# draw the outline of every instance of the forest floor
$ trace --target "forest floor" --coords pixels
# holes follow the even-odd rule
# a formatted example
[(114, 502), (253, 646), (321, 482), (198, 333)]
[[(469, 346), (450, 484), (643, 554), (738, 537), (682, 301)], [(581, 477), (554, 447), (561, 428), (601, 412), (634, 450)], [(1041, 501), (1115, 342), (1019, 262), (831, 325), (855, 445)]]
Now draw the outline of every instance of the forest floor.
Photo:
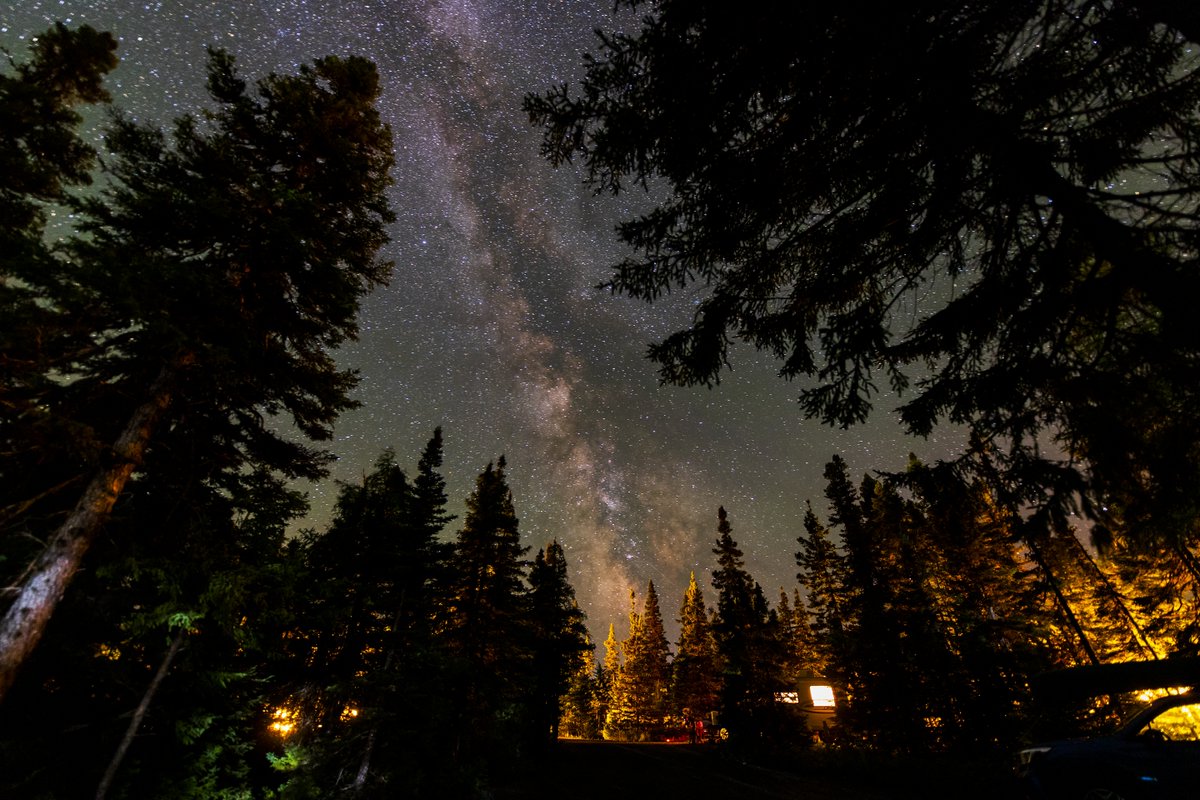
[(817, 757), (793, 763), (787, 769), (758, 766), (733, 758), (712, 745), (618, 743), (562, 740), (555, 752), (538, 761), (538, 768), (495, 791), (496, 800), (539, 800), (543, 798), (570, 798), (574, 800), (611, 800), (615, 797), (634, 797), (649, 800), (688, 800), (730, 798), (741, 800), (921, 800), (931, 797), (969, 797), (975, 800), (998, 800), (1018, 796), (1010, 776), (998, 765), (966, 765), (933, 758), (924, 762), (869, 762), (861, 759)]

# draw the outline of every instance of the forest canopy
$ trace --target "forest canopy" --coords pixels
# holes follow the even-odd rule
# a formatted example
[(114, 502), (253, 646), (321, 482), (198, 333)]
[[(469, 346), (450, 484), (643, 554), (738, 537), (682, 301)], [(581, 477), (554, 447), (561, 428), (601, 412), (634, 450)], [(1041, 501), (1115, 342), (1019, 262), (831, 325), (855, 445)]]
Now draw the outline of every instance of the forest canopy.
[(960, 465), (986, 477), (1007, 506), (1039, 508), (1041, 520), (1061, 529), (1076, 506), (1105, 525), (1120, 524), (1157, 535), (1184, 536), (1194, 528), (1200, 467), (1200, 335), (1192, 311), (1200, 290), (1200, 12), (1188, 4), (1147, 0), (1116, 4), (1090, 0), (775, 4), (752, 10), (716, 0), (626, 0), (617, 4), (645, 11), (636, 33), (603, 32), (581, 82), (526, 96), (525, 109), (544, 133), (543, 152), (554, 165), (578, 158), (597, 193), (663, 187), (667, 196), (647, 213), (619, 224), (619, 236), (637, 252), (614, 268), (611, 290), (651, 302), (682, 286), (699, 285), (702, 299), (690, 326), (649, 347), (665, 382), (706, 385), (719, 380), (733, 339), (747, 341), (779, 358), (781, 376), (800, 381), (803, 413), (843, 427), (863, 421), (881, 392), (891, 389), (906, 399), (898, 412), (910, 432), (925, 436), (943, 422), (967, 426), (972, 442)]
[[(210, 50), (207, 74), (211, 107), (177, 118), (169, 132), (113, 112), (103, 138), (106, 152), (102, 162), (78, 133), (80, 103), (107, 103), (101, 78), (116, 65), (114, 37), (85, 26), (71, 30), (61, 23), (37, 38), (31, 58), (0, 78), (0, 98), (10, 136), (0, 148), (12, 168), (0, 176), (0, 198), (15, 213), (5, 219), (0, 265), (2, 441), (0, 519), (6, 530), (12, 599), (0, 624), (0, 698), (34, 648), (94, 539), (131, 484), (144, 491), (155, 479), (176, 484), (180, 500), (204, 490), (236, 507), (261, 481), (323, 476), (330, 455), (313, 444), (328, 439), (337, 414), (356, 405), (349, 394), (358, 377), (334, 361), (333, 350), (356, 337), (358, 301), (390, 275), (390, 263), (378, 257), (393, 215), (384, 192), (391, 182), (391, 134), (374, 107), (380, 91), (376, 66), (362, 57), (322, 58), (290, 75), (267, 75), (252, 86), (238, 74), (231, 54)], [(69, 209), (72, 228), (47, 234), (52, 211)], [(92, 180), (95, 163), (99, 190), (70, 191)]]

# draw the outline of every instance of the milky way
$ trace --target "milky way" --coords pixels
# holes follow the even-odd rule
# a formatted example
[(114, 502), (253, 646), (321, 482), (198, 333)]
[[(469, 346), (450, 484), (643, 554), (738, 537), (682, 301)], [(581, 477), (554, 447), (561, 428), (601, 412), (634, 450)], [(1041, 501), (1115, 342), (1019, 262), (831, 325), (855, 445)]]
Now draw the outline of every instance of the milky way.
[[(734, 371), (714, 390), (661, 387), (644, 347), (690, 320), (687, 293), (653, 307), (596, 290), (623, 252), (612, 230), (617, 221), (647, 207), (644, 196), (594, 197), (571, 166), (554, 170), (538, 156), (539, 137), (520, 111), (521, 96), (580, 78), (583, 52), (595, 45), (594, 28), (633, 27), (632, 17), (613, 17), (611, 0), (473, 0), (160, 2), (27, 0), (0, 5), (0, 42), (15, 54), (55, 19), (111, 30), (119, 37), (122, 64), (109, 83), (115, 101), (139, 119), (163, 123), (202, 104), (206, 45), (228, 48), (247, 77), (288, 70), (322, 55), (360, 54), (375, 60), (383, 76), (382, 113), (393, 129), (396, 152), (394, 206), (398, 216), (385, 256), (396, 263), (391, 282), (363, 304), (360, 341), (340, 353), (341, 363), (361, 371), (360, 409), (345, 415), (336, 427), (334, 479), (358, 480), (385, 447), (394, 447), (402, 464), (412, 464), (435, 427), (443, 426), (446, 443), (445, 473), (456, 512), (481, 468), (504, 453), (525, 543), (538, 548), (556, 536), (566, 549), (571, 577), (594, 634), (602, 638), (609, 622), (623, 623), (630, 589), (654, 579), (667, 617), (673, 618), (693, 569), (708, 593), (717, 506), (725, 505), (750, 570), (771, 596), (794, 585), (794, 552), (806, 498), (823, 512), (821, 471), (832, 453), (842, 453), (857, 472), (901, 469), (909, 451), (936, 456), (931, 443), (905, 439), (886, 413), (851, 431), (830, 430), (802, 419), (795, 402), (799, 387), (779, 381), (769, 360), (744, 348), (735, 351)], [(327, 522), (337, 485), (332, 480), (309, 488), (314, 510), (306, 524), (319, 529)]]

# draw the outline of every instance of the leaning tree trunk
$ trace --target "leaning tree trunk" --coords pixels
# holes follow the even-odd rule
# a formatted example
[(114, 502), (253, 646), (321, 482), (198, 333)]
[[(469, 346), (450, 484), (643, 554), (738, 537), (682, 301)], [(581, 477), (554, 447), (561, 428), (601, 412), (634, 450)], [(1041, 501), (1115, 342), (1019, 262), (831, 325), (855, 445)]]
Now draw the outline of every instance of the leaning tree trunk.
[(1044, 578), (1055, 598), (1058, 609), (1065, 619), (1068, 625), (1075, 633), (1088, 658), (1089, 663), (1095, 666), (1101, 663), (1100, 659), (1091, 643), (1090, 638), (1075, 614), (1048, 562), (1042, 550), (1031, 540), (1027, 540), (1026, 544), (1035, 562), (1041, 570)]
[(1122, 619), (1134, 635), (1134, 640), (1143, 651), (1149, 653), (1153, 660), (1159, 660), (1160, 656), (1144, 628), (1137, 620), (1124, 597), (1084, 546), (1077, 536), (1072, 536), (1073, 542), (1072, 546), (1081, 565), (1094, 576), (1103, 595), (1114, 604)]
[(17, 596), (0, 622), (0, 702), (11, 687), (21, 666), (37, 645), (57, 605), (78, 568), (98, 529), (106, 520), (132, 472), (141, 464), (146, 447), (163, 413), (170, 403), (171, 395), (168, 386), (174, 373), (173, 368), (165, 367), (151, 387), (149, 400), (134, 411), (126, 427), (113, 447), (111, 463), (97, 472), (83, 492), (73, 511), (51, 537), (45, 548), (26, 572), (18, 588)]

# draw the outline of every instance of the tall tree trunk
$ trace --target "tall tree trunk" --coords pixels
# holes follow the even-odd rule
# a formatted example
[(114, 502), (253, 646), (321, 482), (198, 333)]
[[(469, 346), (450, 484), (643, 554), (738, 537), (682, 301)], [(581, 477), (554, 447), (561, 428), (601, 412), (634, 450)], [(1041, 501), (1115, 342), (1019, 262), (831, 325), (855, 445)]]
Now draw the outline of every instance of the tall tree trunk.
[(186, 626), (180, 626), (157, 670), (134, 713), (126, 732), (107, 768), (97, 788), (95, 800), (104, 800), (119, 767), (122, 762), (138, 731), (156, 692), (161, 684), (182, 644), (187, 631)]
[(377, 727), (373, 727), (369, 733), (367, 743), (361, 763), (352, 786), (354, 793), (362, 791), (370, 771), (370, 765), (377, 733)]
[(1180, 559), (1185, 569), (1190, 575), (1194, 582), (1200, 583), (1200, 564), (1187, 543), (1177, 538), (1172, 545), (1174, 551)]
[[(370, 766), (378, 730), (378, 721), (373, 723), (368, 736), (367, 744), (352, 788), (356, 793), (362, 791), (370, 771)], [(391, 628), (391, 637), (392, 641), (387, 651), (382, 671), (385, 676), (389, 673), (398, 647), (399, 626), (404, 614), (406, 592), (402, 590), (399, 608), (393, 617)]]
[(1144, 629), (1136, 618), (1118, 589), (1076, 536), (1072, 536), (1073, 547), (1081, 564), (1093, 574), (1104, 596), (1114, 604), (1126, 624), (1134, 635), (1134, 640), (1143, 651), (1149, 653), (1153, 660), (1159, 660), (1160, 656)]
[(132, 472), (141, 464), (145, 450), (158, 422), (171, 400), (168, 384), (175, 373), (173, 367), (164, 367), (150, 389), (150, 399), (134, 411), (126, 427), (113, 447), (110, 463), (95, 474), (72, 511), (25, 574), (15, 599), (0, 622), (0, 702), (11, 687), (21, 666), (37, 645), (57, 605), (78, 568), (98, 529), (106, 520)]
[(1044, 553), (1031, 539), (1027, 539), (1025, 543), (1034, 559), (1036, 564), (1040, 567), (1045, 580), (1055, 598), (1059, 610), (1067, 622), (1069, 627), (1074, 631), (1089, 660), (1092, 665), (1099, 665), (1101, 662), (1091, 643), (1090, 638), (1079, 621), (1065, 596), (1057, 579)]

